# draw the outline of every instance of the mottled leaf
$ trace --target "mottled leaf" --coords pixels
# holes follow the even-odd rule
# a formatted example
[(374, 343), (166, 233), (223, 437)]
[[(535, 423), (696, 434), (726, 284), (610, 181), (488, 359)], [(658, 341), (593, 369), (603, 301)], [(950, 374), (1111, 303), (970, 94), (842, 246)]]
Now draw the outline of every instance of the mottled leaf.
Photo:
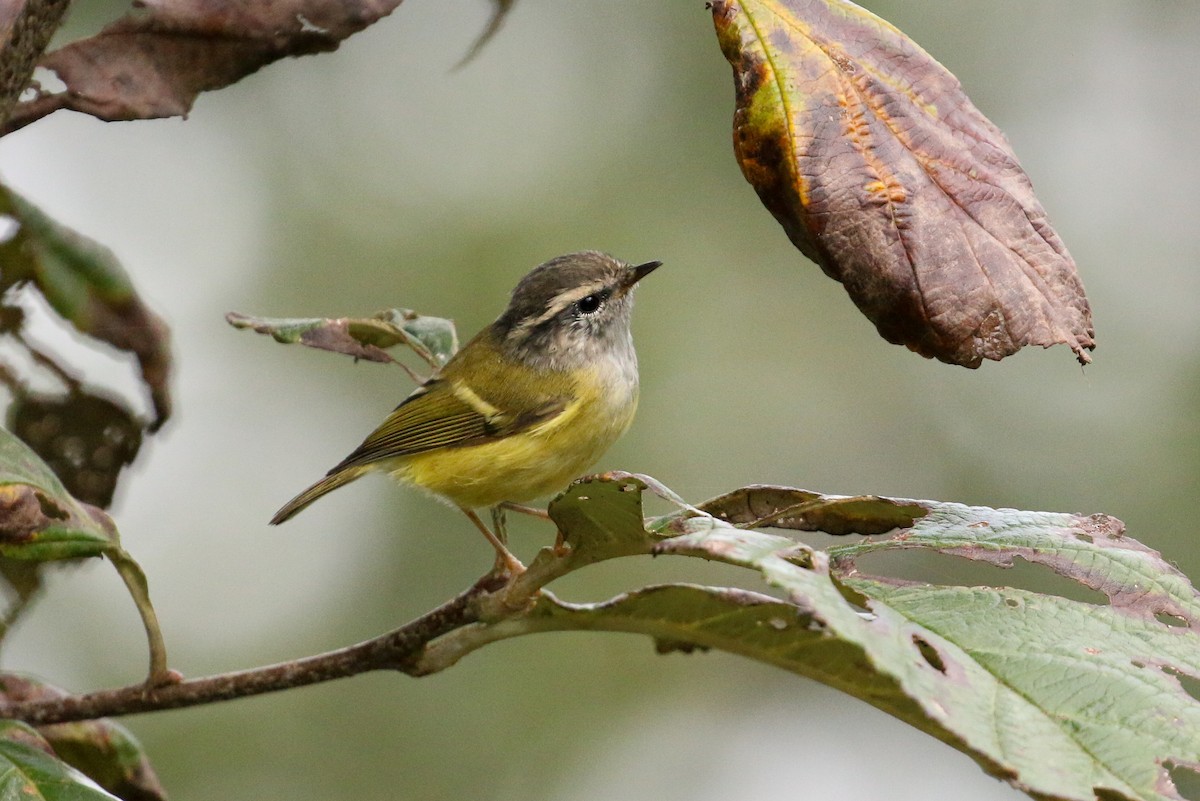
[(998, 360), (1028, 345), (1068, 344), (1083, 363), (1094, 346), (1090, 309), (1070, 254), (1048, 221), (1027, 177), (1001, 132), (970, 101), (953, 75), (896, 28), (847, 0), (714, 0), (710, 5), (720, 46), (733, 68), (736, 96), (733, 145), (744, 174), (799, 250), (839, 281), (885, 339), (947, 362), (976, 368), (984, 358)]
[(117, 531), (111, 519), (103, 511), (78, 501), (70, 495), (52, 470), (26, 445), (5, 429), (0, 429), (0, 555), (12, 559), (40, 562), (63, 559), (101, 556), (118, 545)]
[[(1200, 704), (1194, 694), (1200, 675), (1199, 596), (1183, 576), (1154, 552), (1125, 536), (1120, 522), (1108, 517), (1025, 512), (903, 499), (838, 497), (780, 487), (749, 487), (638, 526), (646, 477), (617, 474), (575, 482), (550, 507), (576, 565), (636, 553), (694, 556), (755, 570), (782, 598), (746, 590), (676, 585), (644, 588), (600, 604), (571, 604), (546, 593), (520, 627), (507, 622), (488, 635), (495, 638), (539, 631), (582, 629), (642, 632), (671, 649), (720, 648), (809, 676), (864, 700), (965, 752), (989, 772), (1037, 798), (1090, 800), (1094, 798), (1180, 799), (1168, 770), (1200, 767)], [(1006, 587), (940, 586), (860, 573), (859, 557), (882, 550), (918, 548), (1006, 565), (1016, 556), (1037, 561), (1111, 598), (1107, 607)], [(889, 537), (816, 550), (785, 537), (748, 528), (763, 523), (812, 530), (821, 520), (837, 531), (893, 531)], [(531, 564), (529, 572), (554, 577), (547, 550)]]
[(83, 502), (102, 508), (110, 506), (122, 468), (134, 461), (142, 442), (142, 424), (124, 407), (105, 398), (79, 391), (71, 391), (62, 396), (18, 395), (8, 409), (8, 427), (46, 462), (61, 480), (70, 494)]
[(0, 797), (8, 801), (122, 801), (115, 796), (103, 790), (86, 776), (55, 756), (51, 748), (35, 729), (19, 721), (3, 720), (0, 724)]
[[(100, 719), (43, 726), (37, 729), (55, 755), (124, 801), (163, 801), (166, 795), (140, 743), (126, 728), (111, 719)], [(28, 677), (11, 674), (0, 674), (0, 691), (6, 701), (15, 702), (50, 700), (67, 696), (65, 691)]]
[(396, 361), (384, 350), (399, 344), (407, 345), (432, 367), (440, 367), (457, 351), (458, 345), (454, 324), (449, 320), (421, 315), (407, 309), (393, 309), (380, 312), (371, 318), (277, 318), (255, 317), (233, 312), (227, 314), (226, 319), (233, 327), (271, 335), (276, 341), (287, 344), (297, 343), (376, 362), (391, 363)]
[(150, 600), (146, 579), (140, 567), (121, 546), (115, 524), (102, 510), (73, 498), (50, 468), (26, 445), (5, 429), (0, 429), (0, 557), (14, 560), (36, 562), (102, 556), (110, 561), (124, 582), (137, 608), (147, 635), (150, 657), (150, 679), (156, 682), (169, 681), (165, 647), (156, 615)]
[[(43, 57), (40, 66), (53, 72), (66, 88), (51, 92), (36, 86), (34, 95), (16, 106), (3, 132), (13, 131), (61, 108), (77, 111), (110, 121), (186, 116), (200, 93), (223, 88), (279, 59), (333, 51), (347, 38), (392, 13), (402, 0), (278, 0), (268, 3), (246, 3), (227, 0), (139, 0), (136, 11), (110, 24), (93, 37), (71, 43)], [(497, 12), (468, 59), (495, 33), (513, 1), (496, 0)]]
[(391, 309), (376, 313), (375, 319), (387, 322), (401, 332), (405, 342), (427, 362), (435, 366), (442, 366), (456, 353), (459, 348), (455, 324), (450, 320), (443, 318), (421, 315), (409, 309)]
[(35, 206), (11, 191), (0, 185), (0, 217), (7, 216), (17, 227), (15, 235), (0, 244), (0, 261), (4, 288), (25, 281), (36, 287), (54, 310), (80, 332), (135, 355), (155, 411), (155, 418), (149, 430), (157, 430), (170, 415), (171, 401), (168, 383), (172, 366), (167, 325), (143, 303), (117, 259), (108, 249), (49, 218)]

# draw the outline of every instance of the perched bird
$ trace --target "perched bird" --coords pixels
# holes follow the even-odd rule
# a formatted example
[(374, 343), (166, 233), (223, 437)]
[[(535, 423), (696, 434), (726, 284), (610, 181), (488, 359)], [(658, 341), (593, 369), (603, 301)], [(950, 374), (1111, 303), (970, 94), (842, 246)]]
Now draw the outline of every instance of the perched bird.
[(507, 549), (502, 531), (492, 532), (473, 509), (509, 502), (525, 502), (561, 489), (591, 465), (631, 424), (637, 405), (639, 378), (630, 325), (634, 286), (662, 262), (631, 265), (599, 252), (587, 251), (557, 257), (534, 268), (517, 283), (506, 311), (459, 350), (442, 368), (410, 394), (359, 446), (321, 479), (283, 506), (270, 522), (279, 525), (325, 494), (373, 470), (384, 470), (399, 480), (431, 492), (461, 508), (496, 549), (496, 572), (520, 572), (524, 567)]

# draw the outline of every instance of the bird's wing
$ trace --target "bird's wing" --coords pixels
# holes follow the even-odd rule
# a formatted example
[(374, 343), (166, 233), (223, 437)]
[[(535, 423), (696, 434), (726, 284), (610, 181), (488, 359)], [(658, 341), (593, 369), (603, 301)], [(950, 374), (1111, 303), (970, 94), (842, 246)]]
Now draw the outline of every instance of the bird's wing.
[(505, 398), (507, 408), (501, 408), (483, 399), (464, 383), (448, 379), (435, 378), (410, 395), (360, 446), (330, 472), (441, 448), (459, 447), (498, 439), (518, 433), (555, 417), (566, 409), (569, 401), (565, 398), (540, 398), (530, 403), (514, 403), (512, 398)]

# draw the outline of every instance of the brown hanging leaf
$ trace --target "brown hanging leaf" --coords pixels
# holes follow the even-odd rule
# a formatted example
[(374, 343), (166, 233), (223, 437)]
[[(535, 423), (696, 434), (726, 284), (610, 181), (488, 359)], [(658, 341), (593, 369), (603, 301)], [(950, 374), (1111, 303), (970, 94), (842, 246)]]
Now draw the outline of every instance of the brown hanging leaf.
[[(39, 65), (55, 74), (65, 85), (64, 91), (38, 91), (32, 98), (18, 104), (0, 133), (8, 133), (59, 109), (75, 110), (109, 121), (186, 116), (200, 92), (223, 88), (279, 59), (334, 51), (342, 41), (392, 13), (403, 0), (275, 0), (263, 3), (247, 3), (230, 0), (135, 0), (136, 11), (107, 26), (93, 37), (68, 44), (44, 57)], [(497, 7), (488, 28), (465, 60), (469, 61), (498, 28), (516, 0), (495, 0)]]
[(846, 0), (714, 0), (710, 5), (720, 46), (733, 68), (736, 92), (733, 145), (744, 174), (798, 249), (840, 283), (885, 339), (946, 362), (977, 368), (984, 358), (999, 360), (1027, 345), (1068, 344), (1083, 364), (1094, 344), (1090, 310), (1072, 258), (1046, 218), (1029, 181), (1001, 132), (972, 105), (955, 77), (895, 27)]
[(335, 50), (344, 39), (391, 13), (402, 0), (290, 0), (250, 4), (228, 0), (139, 0), (138, 10), (106, 26), (95, 36), (69, 44), (47, 55), (39, 65), (54, 72), (66, 86), (66, 91), (40, 94), (16, 107), (5, 132), (14, 130), (61, 108), (83, 112), (107, 121), (157, 118), (186, 115), (200, 92), (222, 88), (281, 58)]

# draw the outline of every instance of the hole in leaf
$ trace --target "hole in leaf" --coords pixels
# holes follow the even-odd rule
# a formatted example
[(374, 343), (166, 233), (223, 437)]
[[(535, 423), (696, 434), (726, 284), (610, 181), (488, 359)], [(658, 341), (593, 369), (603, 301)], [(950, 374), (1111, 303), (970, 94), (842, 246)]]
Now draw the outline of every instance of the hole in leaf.
[(703, 653), (710, 650), (708, 646), (701, 645), (694, 643), (678, 640), (673, 640), (661, 638), (655, 638), (654, 645), (656, 653), (662, 655), (673, 653), (691, 654), (697, 652)]
[(1093, 793), (1097, 801), (1134, 801), (1131, 797), (1108, 788), (1093, 787)]
[(16, 236), (20, 228), (20, 222), (10, 214), (4, 214), (0, 216), (0, 244), (6, 243)]
[(914, 634), (911, 639), (921, 655), (929, 665), (942, 674), (946, 674), (946, 667), (940, 655), (932, 645), (922, 638)]
[(1177, 679), (1185, 692), (1195, 700), (1200, 701), (1200, 679), (1171, 666), (1163, 666), (1162, 669), (1165, 673)]
[(40, 492), (35, 491), (35, 495), (38, 501), (41, 511), (47, 518), (59, 520), (67, 519), (70, 515), (51, 499)]
[(1005, 600), (1005, 605), (1011, 608), (1017, 608), (1022, 605), (1020, 600), (1016, 598), (1011, 597), (1007, 597)]
[(778, 555), (788, 563), (806, 570), (814, 570), (813, 553), (809, 548), (804, 546), (798, 546), (781, 552)]
[(66, 83), (61, 79), (56, 71), (39, 66), (35, 68), (34, 72), (32, 76), (32, 81), (36, 82), (37, 88), (39, 94), (57, 94), (66, 91), (67, 87)]
[(1155, 618), (1161, 623), (1170, 627), (1177, 627), (1188, 628), (1190, 623), (1184, 618), (1177, 615), (1166, 613), (1156, 613)]
[[(1016, 557), (1011, 568), (922, 549), (878, 552), (858, 557), (855, 561), (860, 572), (869, 575), (948, 586), (1006, 587), (1055, 596), (1097, 606), (1106, 606), (1110, 603), (1104, 594), (1058, 574), (1048, 567)], [(1010, 601), (1015, 599), (1005, 599), (1009, 607), (1016, 608)]]
[[(559, 595), (574, 602), (587, 603), (605, 601), (636, 586), (677, 583), (689, 583), (743, 589), (781, 600), (788, 600), (786, 591), (766, 584), (758, 572), (718, 562), (699, 559), (658, 557), (654, 558), (614, 559), (592, 564), (556, 579), (553, 586)], [(548, 544), (543, 530), (539, 532), (536, 520), (520, 521), (519, 528), (510, 517), (510, 540), (515, 540), (518, 548)]]
[(1165, 767), (1180, 796), (1189, 801), (1200, 801), (1200, 771), (1196, 767), (1174, 763), (1167, 763)]

